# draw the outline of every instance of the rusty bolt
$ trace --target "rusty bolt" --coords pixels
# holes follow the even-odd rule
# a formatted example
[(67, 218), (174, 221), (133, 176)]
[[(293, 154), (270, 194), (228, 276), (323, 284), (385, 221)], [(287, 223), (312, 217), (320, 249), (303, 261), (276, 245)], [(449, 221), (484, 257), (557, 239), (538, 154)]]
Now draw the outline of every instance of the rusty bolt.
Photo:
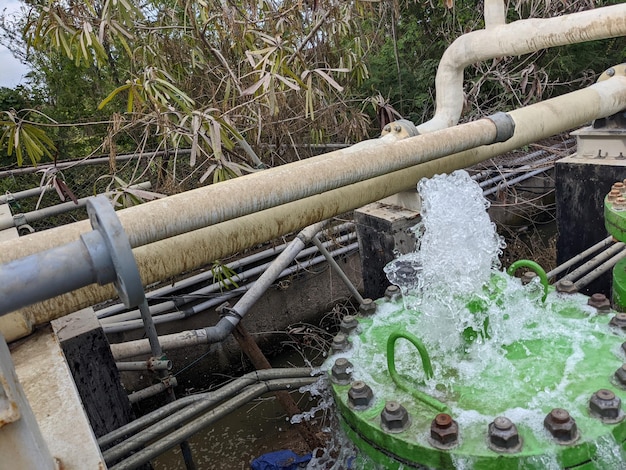
[(609, 193), (607, 198), (609, 202), (614, 203), (617, 198), (621, 196), (621, 191), (617, 189), (612, 189)]
[(615, 184), (614, 182), (611, 188), (611, 191), (615, 190), (616, 191), (620, 191), (618, 192), (623, 193), (625, 185), (624, 182), (616, 182)]
[(599, 312), (609, 312), (611, 309), (611, 305), (609, 300), (604, 294), (600, 293), (594, 293), (588, 300), (588, 305), (595, 308)]
[(357, 410), (361, 410), (365, 409), (369, 407), (372, 401), (373, 397), (373, 391), (365, 382), (361, 381), (356, 381), (352, 383), (348, 392), (348, 402), (351, 407)]
[(458, 441), (458, 423), (452, 419), (451, 415), (444, 413), (440, 413), (435, 417), (431, 423), (430, 432), (430, 436), (435, 443), (445, 446), (450, 446), (455, 445)]
[(516, 426), (506, 417), (501, 416), (496, 418), (493, 422), (489, 424), (488, 431), (489, 439), (492, 449), (498, 451), (517, 451), (521, 445), (520, 438)]
[(592, 415), (607, 420), (614, 420), (620, 418), (621, 408), (621, 400), (610, 390), (604, 389), (600, 389), (593, 394), (589, 402), (589, 407)]
[(340, 324), (340, 329), (343, 334), (348, 335), (355, 330), (358, 326), (358, 322), (355, 316), (351, 315), (345, 315), (342, 320)]
[(613, 204), (612, 209), (615, 211), (624, 211), (626, 208), (626, 199), (623, 197), (618, 197)]
[(522, 276), (521, 281), (523, 285), (527, 285), (531, 282), (532, 282), (535, 277), (537, 277), (536, 273), (532, 271), (526, 271)]
[(331, 348), (332, 352), (335, 353), (345, 351), (350, 348), (350, 343), (349, 343), (346, 335), (342, 333), (339, 333), (333, 337)]
[(626, 330), (626, 313), (618, 313), (612, 317), (609, 323), (609, 325), (625, 330)]
[(387, 299), (391, 300), (395, 300), (400, 293), (400, 288), (396, 285), (391, 285), (386, 288), (384, 295)]
[(544, 418), (544, 426), (556, 440), (563, 442), (574, 441), (577, 437), (577, 426), (575, 420), (572, 418), (567, 410), (560, 408), (555, 408)]
[(390, 433), (398, 433), (407, 429), (410, 424), (410, 419), (409, 414), (405, 408), (397, 401), (387, 401), (380, 416), (382, 429)]
[(353, 365), (351, 362), (344, 358), (337, 358), (335, 362), (331, 369), (331, 381), (339, 385), (346, 385), (351, 382)]
[(372, 300), (373, 299), (365, 298), (359, 307), (359, 312), (364, 316), (368, 316), (374, 314), (376, 311), (376, 303)]
[[(618, 369), (617, 369), (614, 375), (618, 382), (623, 385), (626, 386), (626, 363), (625, 363)], [(624, 344), (626, 344), (625, 342), (622, 346), (622, 348), (624, 348)]]
[(578, 291), (578, 290), (572, 281), (568, 280), (562, 280), (558, 282), (557, 281), (556, 288), (557, 292), (570, 294), (579, 292)]

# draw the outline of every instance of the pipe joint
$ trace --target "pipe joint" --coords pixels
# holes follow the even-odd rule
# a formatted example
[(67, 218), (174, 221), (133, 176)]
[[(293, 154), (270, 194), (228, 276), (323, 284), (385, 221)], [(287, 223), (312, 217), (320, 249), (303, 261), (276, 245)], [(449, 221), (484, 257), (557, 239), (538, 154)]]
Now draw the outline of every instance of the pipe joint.
[(502, 112), (498, 112), (490, 116), (487, 116), (486, 119), (490, 120), (495, 125), (496, 129), (496, 135), (494, 143), (504, 142), (513, 137), (515, 129), (515, 123), (512, 117), (507, 113)]

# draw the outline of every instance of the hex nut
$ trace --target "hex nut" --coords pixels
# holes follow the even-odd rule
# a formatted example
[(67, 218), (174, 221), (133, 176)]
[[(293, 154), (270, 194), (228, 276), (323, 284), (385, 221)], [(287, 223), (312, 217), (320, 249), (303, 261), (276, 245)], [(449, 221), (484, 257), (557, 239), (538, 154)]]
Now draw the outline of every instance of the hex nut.
[(621, 399), (614, 394), (611, 390), (605, 389), (600, 389), (593, 394), (589, 402), (589, 408), (592, 415), (606, 422), (614, 422), (619, 421), (623, 418), (623, 414), (621, 411)]
[(490, 448), (497, 452), (516, 452), (520, 450), (521, 446), (521, 440), (516, 427), (508, 418), (501, 416), (495, 418), (493, 422), (489, 424), (488, 432)]
[(536, 278), (538, 276), (535, 272), (531, 271), (527, 271), (521, 276), (521, 281), (523, 285), (527, 285), (531, 283), (535, 277)]
[(626, 342), (623, 342), (621, 346), (623, 352), (626, 354)]
[(384, 294), (385, 298), (389, 300), (394, 300), (399, 296), (401, 292), (399, 287), (396, 285), (391, 284), (387, 287)]
[(610, 325), (623, 330), (626, 330), (626, 313), (617, 313), (617, 314), (613, 316), (609, 322), (609, 326)]
[(588, 305), (595, 308), (599, 312), (609, 312), (611, 309), (611, 304), (608, 298), (604, 294), (600, 293), (594, 293), (588, 300)]
[(335, 362), (331, 369), (331, 381), (339, 385), (347, 385), (351, 382), (353, 365), (350, 361), (344, 358), (337, 358)]
[(625, 362), (622, 366), (615, 371), (614, 376), (615, 378), (621, 385), (626, 386), (626, 364)]
[(381, 428), (388, 433), (398, 433), (406, 430), (410, 424), (410, 417), (408, 412), (398, 401), (388, 401), (380, 415), (381, 421)]
[(345, 315), (342, 320), (340, 324), (340, 330), (343, 334), (348, 335), (352, 332), (356, 330), (358, 326), (358, 322), (357, 318), (353, 315)]
[(350, 344), (346, 335), (342, 333), (337, 333), (333, 338), (332, 342), (331, 349), (333, 353), (342, 352), (347, 350), (350, 348)]
[(364, 316), (368, 316), (374, 314), (376, 311), (376, 303), (372, 300), (373, 299), (365, 298), (359, 307), (359, 312)]
[(444, 413), (440, 413), (432, 420), (430, 429), (431, 443), (439, 447), (448, 447), (456, 445), (458, 442), (459, 433), (458, 428), (458, 423), (448, 414)]
[(570, 443), (576, 440), (578, 436), (578, 431), (576, 423), (567, 410), (560, 408), (555, 408), (544, 418), (544, 426), (557, 441), (561, 443)]
[(564, 293), (571, 294), (576, 293), (579, 291), (578, 290), (572, 281), (566, 280), (562, 280), (556, 283), (556, 291), (560, 293)]
[(373, 399), (373, 392), (371, 388), (365, 382), (361, 381), (356, 381), (352, 383), (348, 392), (348, 402), (351, 407), (356, 410), (362, 410), (367, 408), (370, 406)]

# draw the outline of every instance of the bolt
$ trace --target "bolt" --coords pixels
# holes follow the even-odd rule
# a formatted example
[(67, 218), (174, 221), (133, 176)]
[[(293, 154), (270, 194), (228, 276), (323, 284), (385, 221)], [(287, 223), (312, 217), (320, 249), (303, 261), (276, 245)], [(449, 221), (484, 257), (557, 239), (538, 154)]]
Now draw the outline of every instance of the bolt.
[[(617, 369), (614, 375), (618, 382), (621, 384), (626, 386), (626, 363), (625, 363), (618, 369)], [(622, 346), (623, 348), (626, 343), (625, 342)]]
[(617, 420), (620, 418), (621, 410), (621, 400), (610, 390), (604, 389), (600, 389), (593, 394), (589, 402), (589, 407), (592, 415), (600, 418), (604, 420)]
[(391, 300), (395, 300), (400, 293), (400, 288), (396, 285), (391, 285), (386, 288), (384, 295), (387, 299)]
[(606, 73), (609, 77), (613, 77), (615, 74), (615, 70), (612, 68), (608, 68), (610, 69), (607, 69)]
[(398, 433), (407, 429), (410, 424), (410, 419), (409, 414), (405, 408), (401, 404), (396, 401), (387, 401), (380, 416), (382, 429), (390, 433)]
[(572, 281), (568, 280), (562, 280), (558, 282), (557, 281), (556, 288), (557, 292), (564, 293), (572, 294), (578, 292), (578, 290)]
[(609, 300), (604, 294), (600, 293), (594, 293), (588, 300), (588, 305), (595, 308), (599, 312), (603, 312), (605, 313), (611, 311), (611, 305)]
[(373, 397), (373, 391), (365, 382), (361, 381), (356, 381), (352, 383), (348, 392), (348, 402), (351, 407), (357, 410), (361, 410), (365, 409), (369, 407), (372, 401)]
[(617, 314), (613, 316), (609, 322), (609, 325), (625, 330), (626, 330), (626, 313), (617, 313)]
[(351, 315), (345, 315), (342, 320), (340, 324), (340, 329), (343, 334), (348, 335), (358, 327), (358, 322), (355, 316)]
[(536, 273), (532, 271), (526, 271), (522, 276), (521, 281), (523, 285), (527, 285), (531, 282), (532, 282), (535, 277), (537, 277)]
[(544, 426), (557, 441), (565, 442), (574, 441), (577, 437), (577, 426), (575, 420), (572, 418), (567, 410), (560, 408), (555, 408), (544, 418)]
[(345, 351), (350, 348), (350, 343), (349, 343), (346, 335), (342, 333), (339, 333), (333, 337), (331, 348), (332, 352), (335, 353)]
[(625, 185), (623, 182), (616, 182), (615, 184), (614, 182), (611, 188), (611, 191), (619, 191), (621, 195), (621, 193), (623, 193)]
[(624, 211), (626, 208), (626, 199), (622, 197), (618, 197), (614, 202), (612, 207), (614, 211)]
[(612, 189), (609, 193), (607, 198), (609, 202), (613, 203), (615, 202), (617, 198), (621, 196), (621, 191), (617, 189)]
[(390, 125), (386, 125), (383, 129), (383, 131), (388, 132), (392, 131), (391, 130), (391, 126)]
[(506, 417), (501, 416), (496, 418), (493, 422), (489, 424), (488, 431), (490, 445), (493, 450), (501, 452), (504, 451), (518, 451), (521, 446), (521, 441), (516, 426)]
[(331, 381), (339, 385), (348, 385), (351, 381), (353, 364), (345, 358), (337, 358), (331, 370)]
[(444, 413), (440, 413), (435, 417), (431, 423), (430, 434), (432, 440), (437, 444), (445, 446), (450, 446), (455, 445), (458, 441), (458, 423), (452, 419), (451, 415)]
[(359, 307), (359, 312), (364, 316), (368, 316), (374, 314), (376, 311), (376, 303), (372, 300), (373, 299), (365, 298)]

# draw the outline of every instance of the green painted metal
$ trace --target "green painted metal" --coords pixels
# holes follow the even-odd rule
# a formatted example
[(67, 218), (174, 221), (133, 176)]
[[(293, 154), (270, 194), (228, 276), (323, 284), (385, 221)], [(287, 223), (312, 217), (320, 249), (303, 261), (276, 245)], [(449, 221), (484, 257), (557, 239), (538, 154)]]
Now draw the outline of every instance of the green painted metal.
[[(363, 380), (374, 389), (373, 403), (365, 410), (353, 410), (348, 401), (349, 385), (332, 385), (343, 428), (362, 453), (361, 458), (374, 462), (384, 469), (417, 468), (450, 469), (469, 468), (489, 470), (565, 468), (587, 469), (620, 468), (626, 460), (626, 422), (606, 423), (591, 414), (587, 405), (593, 393), (600, 389), (610, 389), (622, 401), (626, 400), (626, 388), (616, 381), (613, 374), (626, 360), (622, 345), (626, 336), (609, 325), (611, 315), (596, 315), (586, 307), (587, 297), (579, 294), (565, 296), (550, 290), (545, 302), (537, 302), (540, 313), (536, 321), (523, 326), (529, 330), (528, 338), (501, 345), (501, 353), (512, 366), (505, 374), (498, 368), (485, 368), (477, 384), (460, 381), (434, 385), (423, 357), (429, 357), (435, 370), (445, 360), (432, 350), (427, 351), (417, 335), (405, 331), (418, 331), (418, 320), (424, 312), (405, 309), (402, 299), (379, 299), (375, 316), (360, 318), (358, 333), (351, 333), (350, 340), (359, 352), (348, 358), (354, 365), (352, 380)], [(487, 424), (498, 416), (514, 414), (517, 410), (529, 410), (516, 425), (523, 443), (521, 450), (514, 453), (500, 453), (488, 448)], [(556, 407), (567, 409), (577, 424), (581, 437), (568, 445), (559, 444), (543, 427), (543, 418)], [(451, 448), (439, 448), (430, 438), (430, 426), (439, 410), (433, 403), (442, 403), (454, 419), (459, 419), (459, 442)], [(514, 319), (516, 308), (506, 309), (505, 283), (502, 274), (493, 276), (482, 302), (472, 298), (467, 305), (469, 312), (479, 312), (489, 303), (505, 310), (504, 317)], [(399, 401), (409, 412), (412, 422), (407, 430), (394, 434), (383, 431), (379, 416), (389, 400)], [(533, 339), (532, 333), (546, 317), (557, 322), (552, 341)], [(476, 341), (489, 341), (487, 324), (483, 336), (466, 339), (466, 345)], [(453, 377), (460, 372), (453, 367), (438, 373), (443, 377)], [(606, 465), (606, 454), (617, 455), (617, 466)], [(400, 345), (403, 339), (409, 341), (417, 350)], [(414, 394), (414, 390), (430, 397), (432, 402)], [(366, 463), (352, 468), (373, 468)], [(388, 367), (380, 367), (384, 354)], [(576, 341), (571, 338), (575, 331)]]
[(529, 260), (519, 260), (515, 262), (508, 268), (507, 273), (512, 276), (513, 276), (518, 269), (524, 267), (528, 268), (532, 270), (539, 276), (541, 284), (544, 288), (544, 294), (541, 300), (545, 302), (549, 289), (549, 284), (546, 272), (539, 264), (533, 261)]
[[(622, 210), (615, 210), (612, 202), (609, 201), (607, 196), (604, 202), (604, 211), (605, 225), (609, 233), (618, 240), (622, 242), (626, 242), (626, 211)], [(613, 304), (617, 310), (626, 311), (626, 259), (622, 259), (613, 267), (612, 293), (612, 297)]]

